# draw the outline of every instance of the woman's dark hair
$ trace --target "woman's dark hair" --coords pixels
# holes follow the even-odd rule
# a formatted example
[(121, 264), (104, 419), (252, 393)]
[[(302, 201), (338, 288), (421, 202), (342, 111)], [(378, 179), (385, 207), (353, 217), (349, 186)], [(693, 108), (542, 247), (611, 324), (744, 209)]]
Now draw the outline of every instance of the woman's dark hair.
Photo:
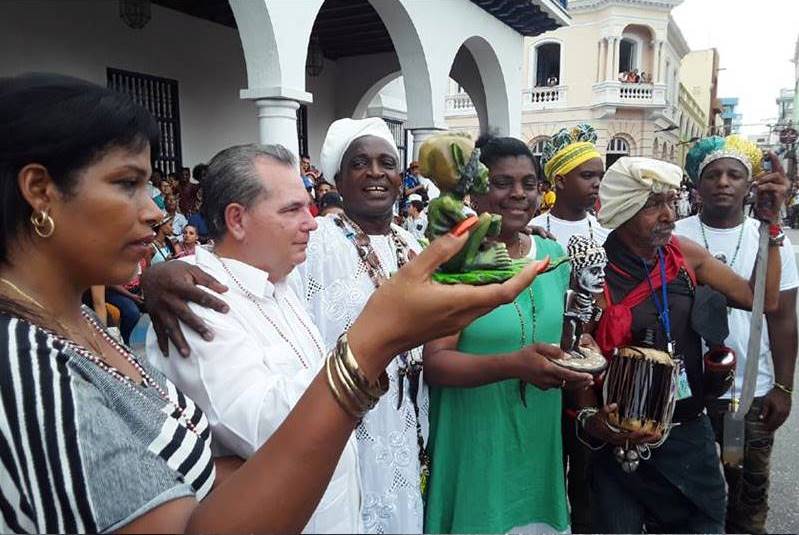
[(539, 162), (533, 155), (528, 146), (520, 140), (512, 137), (501, 137), (490, 134), (482, 134), (476, 142), (476, 147), (481, 149), (480, 160), (484, 165), (490, 168), (499, 160), (506, 157), (528, 157), (533, 164), (537, 178), (541, 176), (541, 172)]
[(72, 194), (80, 171), (113, 148), (122, 147), (137, 151), (149, 144), (152, 156), (158, 154), (159, 127), (152, 115), (126, 95), (73, 77), (46, 73), (33, 73), (0, 79), (0, 263), (7, 263), (10, 243), (22, 232), (29, 232), (30, 205), (23, 198), (18, 186), (18, 174), (25, 165), (36, 163), (43, 165), (60, 191), (66, 195)]

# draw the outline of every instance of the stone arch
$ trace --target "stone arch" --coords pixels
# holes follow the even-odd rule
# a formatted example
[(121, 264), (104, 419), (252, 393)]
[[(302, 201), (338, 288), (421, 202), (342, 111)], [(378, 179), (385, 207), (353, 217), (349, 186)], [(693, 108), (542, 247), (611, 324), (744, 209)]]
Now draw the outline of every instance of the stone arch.
[[(486, 132), (489, 128), (496, 131), (500, 135), (509, 135), (512, 129), (508, 96), (505, 77), (498, 57), (492, 45), (482, 36), (472, 36), (465, 40), (457, 52), (453, 61), (450, 76), (463, 86), (471, 97), (480, 120), (481, 132)], [(467, 65), (470, 59), (474, 65)]]
[(245, 98), (272, 97), (295, 98), (309, 102), (312, 98), (305, 91), (305, 62), (313, 24), (324, 0), (308, 0), (302, 14), (283, 3), (271, 3), (264, 0), (228, 0), (236, 22), (245, 60), (248, 88), (242, 92)]
[(540, 135), (531, 139), (528, 144), (532, 153), (538, 164), (538, 168), (540, 169), (544, 143), (550, 140), (552, 137), (545, 135)]
[(372, 101), (385, 86), (402, 76), (402, 71), (397, 71), (385, 76), (376, 82), (366, 91), (358, 102), (351, 116), (356, 119), (360, 119), (366, 117), (367, 109)]
[(606, 149), (606, 168), (609, 168), (615, 161), (624, 156), (628, 156), (634, 154), (633, 150), (632, 137), (627, 134), (617, 133), (609, 139)]
[(401, 71), (404, 81), (409, 123), (412, 127), (433, 125), (436, 121), (433, 106), (433, 89), (431, 83), (430, 68), (418, 30), (402, 2), (398, 0), (368, 0), (380, 17), (388, 32), (399, 60)]

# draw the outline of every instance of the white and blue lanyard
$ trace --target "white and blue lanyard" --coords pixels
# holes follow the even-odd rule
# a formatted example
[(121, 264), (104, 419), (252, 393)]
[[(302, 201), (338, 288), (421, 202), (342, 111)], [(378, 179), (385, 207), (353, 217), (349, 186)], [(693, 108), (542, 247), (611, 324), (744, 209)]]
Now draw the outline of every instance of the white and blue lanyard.
[(674, 346), (671, 333), (670, 313), (669, 309), (667, 287), (665, 262), (662, 249), (658, 247), (658, 262), (661, 279), (661, 300), (658, 300), (657, 294), (653, 285), (646, 262), (642, 259), (643, 264), (646, 272), (647, 281), (651, 292), (651, 296), (656, 308), (659, 322), (663, 329), (667, 343), (667, 351), (674, 358)]

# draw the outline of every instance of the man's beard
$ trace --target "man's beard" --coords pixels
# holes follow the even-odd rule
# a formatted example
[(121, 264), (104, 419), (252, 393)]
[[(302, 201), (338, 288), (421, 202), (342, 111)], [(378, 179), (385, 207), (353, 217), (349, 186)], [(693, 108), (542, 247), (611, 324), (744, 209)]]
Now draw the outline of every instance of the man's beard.
[(665, 245), (670, 240), (675, 227), (672, 225), (658, 225), (653, 228), (651, 235), (652, 246), (657, 247), (661, 247)]

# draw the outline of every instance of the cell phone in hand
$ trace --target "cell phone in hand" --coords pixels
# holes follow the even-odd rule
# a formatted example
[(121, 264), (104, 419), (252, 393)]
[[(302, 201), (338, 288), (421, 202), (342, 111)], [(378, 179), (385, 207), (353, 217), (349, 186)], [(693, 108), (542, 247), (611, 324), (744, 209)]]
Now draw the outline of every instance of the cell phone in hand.
[(762, 166), (762, 171), (766, 173), (771, 173), (773, 170), (772, 166), (772, 162), (768, 151), (764, 151), (763, 154)]

